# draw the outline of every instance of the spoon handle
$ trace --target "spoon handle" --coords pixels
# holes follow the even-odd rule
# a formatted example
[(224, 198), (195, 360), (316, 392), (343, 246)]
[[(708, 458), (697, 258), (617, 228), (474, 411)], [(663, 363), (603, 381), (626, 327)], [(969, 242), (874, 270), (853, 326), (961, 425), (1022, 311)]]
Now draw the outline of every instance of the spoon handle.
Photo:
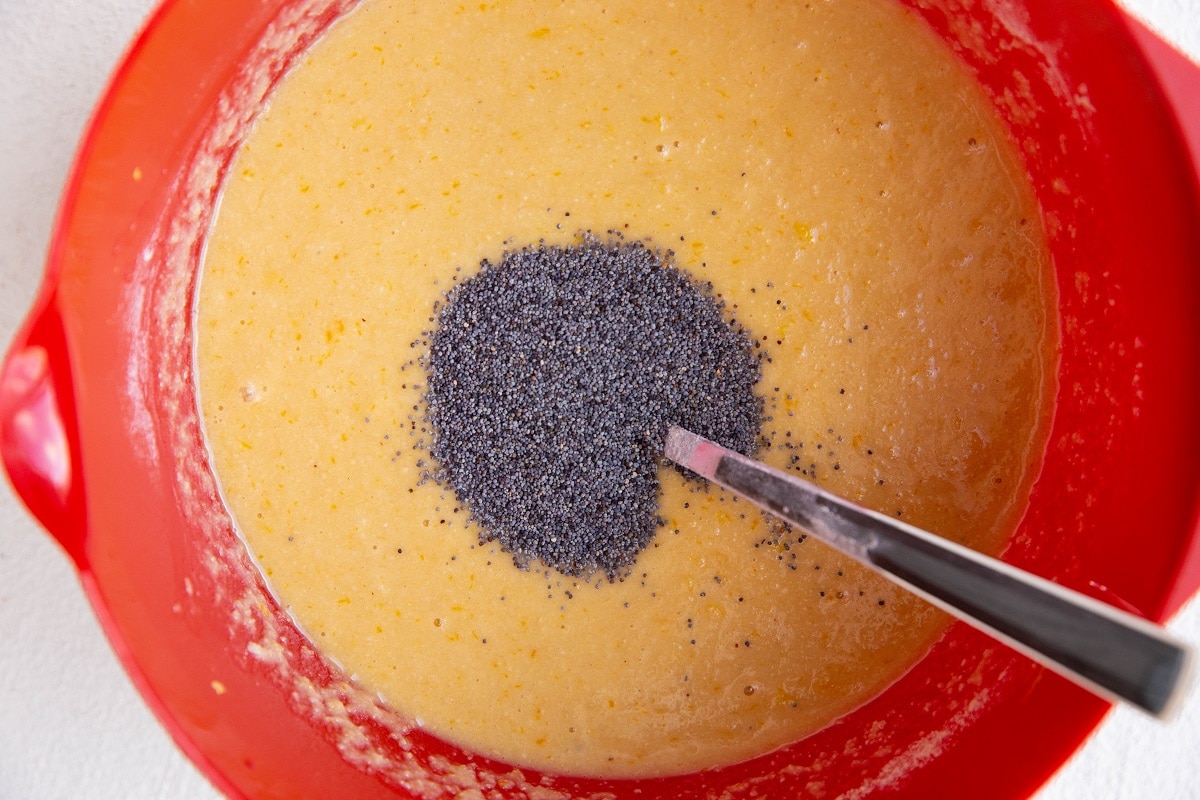
[(784, 472), (766, 466), (677, 427), (670, 428), (664, 452), (666, 458), (697, 473), (782, 518), (880, 572), (916, 594), (1106, 699), (1125, 701), (1159, 718), (1167, 718), (1184, 694), (1191, 665), (1191, 651), (1150, 622), (912, 526), (857, 505)]

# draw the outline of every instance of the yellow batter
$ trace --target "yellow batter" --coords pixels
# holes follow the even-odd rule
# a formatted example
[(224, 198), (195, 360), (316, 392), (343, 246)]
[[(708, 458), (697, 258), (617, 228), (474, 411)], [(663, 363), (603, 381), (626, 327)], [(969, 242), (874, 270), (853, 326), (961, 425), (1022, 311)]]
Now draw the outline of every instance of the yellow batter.
[(569, 242), (580, 229), (619, 231), (675, 251), (677, 264), (708, 282), (769, 352), (760, 389), (768, 405), (766, 460), (807, 475), (831, 490), (986, 551), (998, 552), (1019, 514), (1040, 455), (1053, 370), (1054, 298), (1038, 213), (990, 108), (939, 41), (899, 7), (882, 0), (787, 2), (426, 2), (370, 0), (323, 39), (281, 85), (232, 165), (206, 253), (197, 304), (198, 391), (213, 463), (230, 510), (274, 593), (312, 640), (351, 675), (436, 734), (499, 759), (560, 773), (629, 776), (684, 772), (743, 760), (807, 735), (876, 695), (920, 658), (945, 625), (944, 617), (823, 546), (794, 534), (777, 541), (758, 511), (662, 470), (664, 527), (624, 582), (580, 582), (538, 569), (523, 571), (479, 537), (452, 493), (421, 479), (417, 434), (424, 374), (413, 364), (441, 293), (510, 246)]

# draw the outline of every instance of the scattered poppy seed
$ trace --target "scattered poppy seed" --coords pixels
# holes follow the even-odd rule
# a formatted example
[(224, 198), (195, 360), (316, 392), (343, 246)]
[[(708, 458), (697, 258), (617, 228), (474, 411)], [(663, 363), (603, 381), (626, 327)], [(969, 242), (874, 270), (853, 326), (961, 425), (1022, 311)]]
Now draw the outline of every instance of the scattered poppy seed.
[(753, 454), (759, 441), (764, 402), (753, 392), (761, 371), (746, 329), (724, 316), (724, 308), (709, 284), (700, 284), (670, 262), (670, 252), (660, 253), (640, 242), (601, 241), (586, 233), (568, 247), (535, 246), (507, 252), (499, 263), (483, 262), (478, 273), (445, 293), (423, 362), (428, 378), (424, 413), (432, 435), (430, 476), (451, 489), (481, 529), (481, 540), (497, 542), (523, 568), (536, 560), (570, 577), (605, 572), (610, 580), (623, 577), (662, 522), (658, 514), (658, 466), (668, 424), (675, 423), (744, 454)]

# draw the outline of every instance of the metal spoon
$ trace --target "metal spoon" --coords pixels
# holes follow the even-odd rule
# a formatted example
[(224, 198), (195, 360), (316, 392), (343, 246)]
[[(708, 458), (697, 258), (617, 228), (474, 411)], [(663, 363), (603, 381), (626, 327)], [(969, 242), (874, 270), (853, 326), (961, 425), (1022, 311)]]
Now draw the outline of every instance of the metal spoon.
[(937, 606), (993, 636), (1040, 663), (1108, 700), (1127, 702), (1159, 718), (1168, 718), (1183, 696), (1191, 669), (1192, 651), (1145, 620), (907, 524), (859, 506), (779, 470), (773, 469), (678, 427), (671, 426), (664, 450), (664, 457), (728, 489), (878, 571)]

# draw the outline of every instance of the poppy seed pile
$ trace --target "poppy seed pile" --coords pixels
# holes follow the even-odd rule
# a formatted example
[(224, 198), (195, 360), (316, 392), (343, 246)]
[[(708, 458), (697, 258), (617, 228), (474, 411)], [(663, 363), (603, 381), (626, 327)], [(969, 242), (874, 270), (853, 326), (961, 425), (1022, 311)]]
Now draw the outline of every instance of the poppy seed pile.
[(601, 242), (589, 235), (566, 247), (537, 246), (508, 252), (498, 264), (482, 261), (479, 272), (447, 293), (439, 307), (424, 363), (427, 374), (426, 411), (434, 478), (452, 489), (482, 529), (481, 540), (497, 542), (523, 568), (535, 560), (568, 576), (585, 577), (602, 570), (610, 580), (622, 578), (662, 521), (658, 514), (658, 471), (668, 424), (675, 423), (747, 455), (757, 448), (764, 403), (753, 391), (761, 370), (747, 331), (723, 316), (723, 305), (708, 286), (701, 285), (641, 242)]

